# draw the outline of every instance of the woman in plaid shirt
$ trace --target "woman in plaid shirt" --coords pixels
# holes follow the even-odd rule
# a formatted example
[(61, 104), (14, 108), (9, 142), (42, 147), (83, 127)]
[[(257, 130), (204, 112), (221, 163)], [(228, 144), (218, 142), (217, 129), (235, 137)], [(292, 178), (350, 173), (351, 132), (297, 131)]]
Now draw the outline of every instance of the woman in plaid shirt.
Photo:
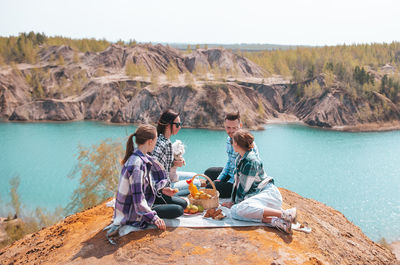
[[(179, 114), (175, 112), (170, 109), (164, 111), (160, 117), (157, 126), (157, 132), (158, 136), (157, 143), (152, 153), (153, 157), (159, 162), (163, 165), (167, 172), (168, 178), (173, 186), (178, 188), (182, 191), (177, 195), (186, 195), (190, 192), (187, 190), (188, 185), (184, 179), (180, 179), (180, 177), (185, 177), (183, 172), (179, 172), (177, 173), (177, 168), (182, 166), (186, 164), (184, 160), (174, 160), (172, 145), (170, 138), (172, 135), (176, 135), (180, 130), (182, 125)], [(194, 184), (199, 187), (201, 186), (200, 180), (195, 179)], [(168, 196), (163, 196), (163, 199), (168, 202), (171, 200)], [(191, 177), (196, 174), (194, 172), (191, 176), (189, 171), (189, 176)]]
[(281, 209), (282, 203), (282, 197), (272, 178), (267, 176), (264, 171), (262, 162), (257, 154), (253, 151), (254, 143), (254, 136), (246, 130), (240, 129), (234, 133), (232, 145), (235, 152), (240, 153), (236, 161), (236, 166), (234, 174), (235, 178), (231, 198), (231, 202), (224, 203), (223, 206), (230, 208), (232, 217), (239, 220), (269, 223), (272, 226), (287, 233), (291, 233), (291, 223), (295, 221), (296, 215), (296, 208), (285, 210)]
[[(169, 182), (167, 176), (165, 169), (154, 159), (147, 154), (154, 149), (157, 139), (157, 135), (156, 128), (151, 125), (142, 125), (137, 128), (135, 133), (130, 136), (127, 142), (126, 153), (124, 158), (121, 162), (123, 166), (120, 177), (116, 199), (113, 224), (119, 226), (127, 224), (144, 228), (149, 224), (155, 224), (159, 229), (166, 230), (165, 222), (160, 218), (175, 218), (181, 216), (186, 205), (185, 201), (181, 199), (184, 202), (167, 204), (163, 201), (158, 205), (155, 199), (163, 194), (167, 196), (173, 196), (177, 191), (167, 186)], [(135, 141), (138, 146), (137, 149), (134, 148), (133, 137), (135, 137)]]
[(172, 148), (172, 144), (169, 138), (173, 135), (176, 135), (179, 131), (181, 127), (181, 122), (179, 114), (169, 109), (163, 112), (158, 122), (157, 127), (157, 131), (158, 137), (156, 145), (152, 153), (153, 157), (163, 165), (171, 182), (175, 182), (177, 179), (176, 171), (178, 167), (182, 167), (185, 163), (184, 160), (180, 161), (174, 161), (174, 158)]

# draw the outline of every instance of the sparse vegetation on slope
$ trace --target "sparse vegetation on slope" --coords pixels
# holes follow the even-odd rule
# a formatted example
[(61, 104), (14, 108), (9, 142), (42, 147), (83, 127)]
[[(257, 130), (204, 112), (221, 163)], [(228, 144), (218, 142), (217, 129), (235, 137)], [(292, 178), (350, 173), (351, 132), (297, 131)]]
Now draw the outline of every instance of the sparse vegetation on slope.
[[(399, 75), (400, 43), (307, 48), (302, 46), (295, 49), (245, 53), (240, 51), (235, 53), (219, 48), (203, 49), (199, 46), (189, 47), (186, 52), (160, 45), (129, 43), (112, 44), (94, 40), (73, 40), (30, 33), (18, 37), (0, 38), (0, 53), (4, 62), (12, 67), (2, 66), (0, 85), (0, 118), (11, 120), (70, 120), (93, 119), (115, 122), (153, 122), (160, 111), (169, 106), (174, 106), (185, 115), (185, 125), (193, 127), (221, 127), (222, 123), (216, 112), (224, 112), (231, 108), (241, 109), (248, 114), (248, 123), (254, 129), (271, 119), (289, 116), (313, 126), (354, 130), (373, 130), (377, 128), (400, 128), (400, 79)], [(90, 49), (84, 53), (80, 43), (86, 43)], [(55, 38), (62, 46), (49, 46)], [(207, 92), (212, 86), (215, 99)], [(36, 64), (26, 64), (34, 57)], [(218, 104), (218, 110), (214, 111), (214, 104)]]

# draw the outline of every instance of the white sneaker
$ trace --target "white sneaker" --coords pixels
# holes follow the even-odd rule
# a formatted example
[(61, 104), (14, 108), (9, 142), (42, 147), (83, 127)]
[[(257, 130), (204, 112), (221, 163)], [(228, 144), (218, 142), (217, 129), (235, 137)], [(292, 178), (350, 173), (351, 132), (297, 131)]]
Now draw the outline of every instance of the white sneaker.
[(291, 226), (291, 222), (283, 219), (281, 218), (274, 218), (271, 223), (273, 227), (277, 228), (279, 230), (288, 234), (290, 234), (292, 233)]
[(294, 223), (296, 222), (296, 218), (297, 212), (296, 208), (289, 208), (291, 209), (283, 210), (282, 209), (282, 213), (281, 218), (287, 221), (291, 221), (289, 222)]

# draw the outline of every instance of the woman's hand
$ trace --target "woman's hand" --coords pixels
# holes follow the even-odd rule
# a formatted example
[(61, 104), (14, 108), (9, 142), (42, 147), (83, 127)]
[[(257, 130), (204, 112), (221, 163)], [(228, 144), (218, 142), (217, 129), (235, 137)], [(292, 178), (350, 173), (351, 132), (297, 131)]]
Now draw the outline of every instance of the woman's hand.
[(226, 202), (221, 205), (227, 208), (231, 208), (233, 206), (233, 202)]
[(174, 189), (170, 187), (166, 187), (162, 189), (162, 192), (163, 194), (171, 197), (179, 191), (178, 189)]
[(164, 220), (160, 218), (158, 218), (155, 222), (154, 224), (161, 230), (165, 231), (166, 230), (166, 226)]
[(183, 159), (181, 160), (174, 160), (173, 167), (183, 167), (181, 166), (185, 165), (185, 160)]

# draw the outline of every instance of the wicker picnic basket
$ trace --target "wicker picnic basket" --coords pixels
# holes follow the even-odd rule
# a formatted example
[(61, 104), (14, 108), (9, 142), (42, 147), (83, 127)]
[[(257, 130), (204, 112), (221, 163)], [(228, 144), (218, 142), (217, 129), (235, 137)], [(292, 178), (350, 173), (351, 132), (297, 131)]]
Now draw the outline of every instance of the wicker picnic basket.
[(217, 191), (215, 186), (213, 182), (208, 176), (201, 174), (197, 174), (192, 178), (198, 177), (202, 177), (209, 181), (211, 185), (214, 188), (210, 189), (198, 189), (201, 190), (205, 193), (211, 195), (211, 198), (205, 199), (194, 199), (190, 193), (188, 196), (188, 198), (191, 204), (197, 205), (201, 205), (204, 209), (208, 209), (218, 207), (219, 205), (219, 192)]

